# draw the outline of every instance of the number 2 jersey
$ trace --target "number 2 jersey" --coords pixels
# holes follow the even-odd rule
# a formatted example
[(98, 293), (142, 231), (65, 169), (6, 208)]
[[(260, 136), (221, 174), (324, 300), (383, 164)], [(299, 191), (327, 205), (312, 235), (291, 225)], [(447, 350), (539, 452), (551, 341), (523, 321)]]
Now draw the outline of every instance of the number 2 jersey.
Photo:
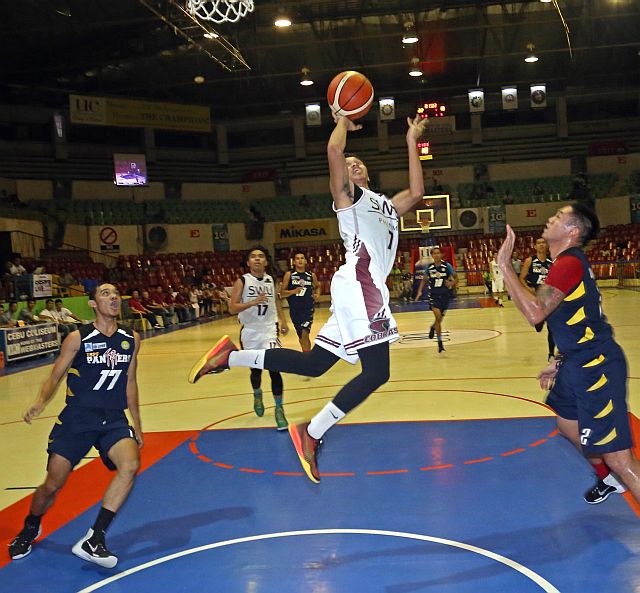
[(525, 280), (528, 286), (535, 288), (544, 283), (550, 268), (553, 262), (554, 261), (547, 257), (544, 261), (541, 260), (536, 256), (532, 258), (531, 264), (527, 273)]
[(67, 383), (66, 404), (70, 406), (125, 410), (127, 406), (126, 388), (129, 368), (135, 348), (135, 339), (132, 331), (119, 326), (112, 336), (107, 336), (99, 331), (92, 323), (79, 328), (81, 340), (80, 346), (67, 373)]

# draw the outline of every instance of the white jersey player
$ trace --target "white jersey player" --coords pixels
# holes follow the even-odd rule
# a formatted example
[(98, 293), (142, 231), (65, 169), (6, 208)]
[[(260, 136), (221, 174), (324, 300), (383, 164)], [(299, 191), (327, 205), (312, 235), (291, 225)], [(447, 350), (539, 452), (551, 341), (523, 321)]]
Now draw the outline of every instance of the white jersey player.
[(327, 146), (331, 194), (346, 252), (345, 264), (335, 273), (331, 283), (332, 315), (320, 331), (311, 350), (307, 352), (285, 349), (238, 351), (229, 338), (225, 336), (193, 366), (189, 379), (193, 383), (206, 374), (219, 372), (229, 367), (242, 366), (313, 376), (322, 375), (341, 358), (353, 364), (360, 360), (362, 372), (344, 386), (333, 399), (309, 422), (289, 425), (289, 432), (303, 469), (309, 478), (317, 484), (320, 480), (317, 464), (317, 451), (324, 433), (389, 379), (389, 342), (398, 338), (397, 327), (389, 308), (389, 294), (385, 281), (392, 268), (396, 254), (399, 217), (411, 210), (424, 195), (424, 180), (416, 145), (426, 126), (427, 119), (407, 119), (408, 129), (406, 136), (409, 166), (409, 188), (389, 199), (370, 190), (367, 168), (359, 158), (344, 153), (348, 133), (361, 129), (360, 125), (342, 116), (335, 116), (336, 124)]
[[(246, 262), (250, 271), (235, 281), (231, 294), (229, 305), (230, 314), (238, 314), (238, 319), (241, 324), (240, 341), (243, 349), (263, 349), (280, 348), (278, 333), (286, 334), (289, 328), (281, 307), (277, 289), (273, 277), (266, 273), (267, 261), (266, 250), (258, 246), (250, 251)], [(286, 430), (287, 423), (283, 407), (283, 381), (279, 372), (270, 372), (272, 391), (275, 403), (275, 419), (278, 430)], [(264, 413), (263, 393), (261, 387), (262, 373), (261, 369), (252, 369), (250, 377), (254, 398), (254, 411), (260, 418)]]

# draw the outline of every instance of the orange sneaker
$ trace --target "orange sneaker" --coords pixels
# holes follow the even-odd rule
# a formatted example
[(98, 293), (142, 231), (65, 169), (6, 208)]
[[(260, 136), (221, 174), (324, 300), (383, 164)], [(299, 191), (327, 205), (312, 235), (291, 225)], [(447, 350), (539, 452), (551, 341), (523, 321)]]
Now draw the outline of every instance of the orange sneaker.
[(229, 369), (228, 363), (230, 353), (238, 350), (228, 335), (224, 335), (214, 346), (214, 347), (201, 357), (197, 363), (193, 366), (189, 374), (188, 381), (193, 384), (197, 382), (203, 375), (219, 373), (225, 370)]
[(311, 481), (315, 483), (320, 483), (320, 476), (317, 465), (317, 458), (318, 450), (322, 442), (320, 439), (314, 439), (308, 434), (307, 429), (310, 423), (307, 422), (298, 424), (289, 424), (288, 430), (301, 464), (305, 472)]

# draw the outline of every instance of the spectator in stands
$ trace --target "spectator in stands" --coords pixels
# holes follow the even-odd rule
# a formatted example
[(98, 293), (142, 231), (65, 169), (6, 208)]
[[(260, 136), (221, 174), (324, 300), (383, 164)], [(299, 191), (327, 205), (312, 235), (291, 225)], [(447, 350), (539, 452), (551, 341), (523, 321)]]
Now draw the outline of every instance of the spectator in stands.
[(36, 301), (33, 299), (29, 299), (27, 302), (27, 306), (20, 311), (19, 315), (19, 319), (28, 325), (38, 324), (43, 322), (38, 315), (35, 314)]
[[(5, 307), (3, 303), (0, 303), (0, 327), (5, 328), (12, 327), (16, 327), (17, 323), (13, 318), (10, 310), (5, 311)], [(17, 308), (17, 303), (15, 303), (15, 304)]]
[(162, 316), (164, 327), (167, 328), (174, 322), (172, 321), (173, 315), (160, 303), (155, 299), (155, 294), (152, 298), (148, 290), (143, 290), (141, 301), (142, 305), (156, 316)]
[(64, 341), (71, 331), (75, 331), (78, 327), (72, 323), (68, 324), (61, 321), (55, 310), (54, 300), (50, 298), (45, 301), (46, 303), (45, 307), (39, 314), (39, 319), (43, 321), (56, 323), (61, 342)]
[(84, 324), (84, 320), (81, 319), (73, 313), (69, 308), (63, 307), (63, 303), (62, 299), (55, 299), (55, 307), (56, 313), (61, 321), (64, 323), (73, 324), (77, 326)]
[(67, 288), (80, 283), (76, 279), (67, 269), (63, 268), (59, 277), (58, 283), (62, 286)]
[(197, 292), (197, 285), (193, 284), (187, 288), (187, 293), (190, 304), (194, 312), (194, 319), (200, 318), (200, 309), (199, 300)]
[(140, 316), (146, 318), (154, 329), (161, 329), (162, 327), (157, 321), (154, 314), (142, 304), (139, 290), (135, 289), (132, 292), (131, 298), (129, 301), (129, 307), (133, 315), (132, 316), (134, 319), (140, 317)]
[(17, 301), (13, 300), (14, 301), (10, 301), (8, 306), (7, 313), (14, 322), (16, 322), (15, 325), (18, 325), (18, 305)]
[[(160, 304), (168, 313), (171, 317), (172, 323), (173, 325), (173, 319), (176, 314), (173, 298), (170, 293), (166, 292), (161, 285), (157, 285), (155, 289), (155, 294), (152, 296), (155, 302)], [(180, 318), (178, 315), (178, 319), (180, 322)]]
[(184, 322), (189, 322), (195, 320), (195, 312), (190, 303), (189, 298), (189, 289), (185, 286), (179, 287), (177, 292), (174, 296), (174, 303), (175, 309), (181, 323)]
[(301, 198), (299, 200), (299, 204), (301, 207), (305, 207), (305, 208), (310, 206), (310, 203), (306, 195), (307, 194), (303, 194)]
[(46, 268), (44, 264), (42, 263), (38, 263), (40, 264), (37, 264), (32, 273), (37, 275), (42, 274), (46, 274)]
[(18, 255), (14, 257), (13, 262), (8, 262), (10, 265), (9, 270), (11, 275), (22, 275), (27, 273), (26, 268), (22, 264), (21, 260), (21, 256)]
[(512, 204), (514, 203), (514, 200), (509, 189), (506, 189), (502, 200), (505, 205)]
[(210, 284), (203, 284), (199, 289), (200, 293), (199, 297), (200, 301), (199, 302), (202, 316), (210, 316), (214, 314), (212, 310), (213, 302), (213, 291), (209, 288)]
[(513, 252), (512, 257), (512, 265), (517, 276), (518, 275), (519, 276), (521, 269), (522, 265), (522, 261), (521, 256), (520, 256), (518, 251), (517, 250)]

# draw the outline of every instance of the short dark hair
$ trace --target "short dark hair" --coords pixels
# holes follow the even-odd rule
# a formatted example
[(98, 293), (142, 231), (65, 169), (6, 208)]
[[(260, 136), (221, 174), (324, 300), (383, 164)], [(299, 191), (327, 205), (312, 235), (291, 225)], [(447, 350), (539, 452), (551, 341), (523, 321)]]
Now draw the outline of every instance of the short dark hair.
[(583, 203), (579, 202), (573, 202), (571, 205), (572, 211), (571, 215), (575, 221), (576, 225), (580, 232), (580, 237), (581, 245), (586, 245), (592, 240), (596, 238), (600, 229), (600, 222), (595, 212)]
[(55, 300), (55, 304), (61, 303), (59, 304), (62, 304), (63, 303), (62, 299), (59, 298)]
[(36, 304), (36, 300), (32, 298), (31, 298), (27, 300), (27, 305), (30, 305), (31, 303)]
[(53, 303), (54, 303), (54, 300), (50, 298), (48, 299), (46, 299), (46, 304)]
[(9, 306), (14, 305), (18, 306), (17, 305), (17, 301), (13, 300), (14, 301), (9, 301)]

